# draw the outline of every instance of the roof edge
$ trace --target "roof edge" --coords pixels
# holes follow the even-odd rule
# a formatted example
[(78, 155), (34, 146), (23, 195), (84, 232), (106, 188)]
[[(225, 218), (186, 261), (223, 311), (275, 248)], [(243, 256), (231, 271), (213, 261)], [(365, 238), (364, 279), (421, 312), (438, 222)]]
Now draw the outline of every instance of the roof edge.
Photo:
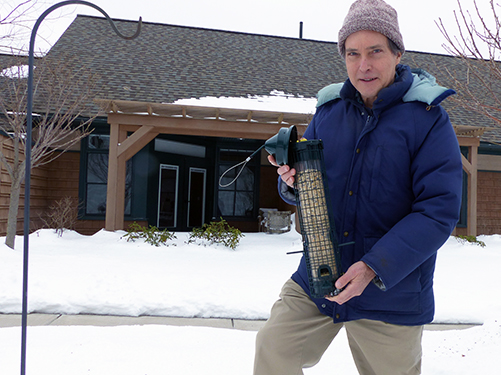
[[(187, 29), (193, 29), (197, 30), (210, 31), (233, 34), (247, 35), (267, 37), (292, 40), (311, 42), (320, 43), (333, 44), (337, 44), (337, 42), (329, 41), (325, 41), (313, 39), (300, 38), (265, 34), (253, 33), (237, 31), (226, 30), (220, 29), (215, 29), (204, 27), (188, 26), (171, 24), (156, 22), (150, 22), (142, 20), (142, 24), (148, 24), (152, 25), (173, 27)], [(77, 18), (89, 18), (98, 19), (106, 21), (106, 17), (87, 15), (77, 14)], [(113, 21), (125, 22), (134, 23), (138, 23), (138, 20), (129, 20), (117, 18), (112, 18)]]
[[(246, 35), (266, 37), (281, 39), (293, 40), (300, 41), (309, 42), (330, 44), (337, 45), (338, 42), (304, 38), (293, 37), (265, 34), (254, 33), (238, 31), (234, 31), (221, 29), (216, 29), (204, 27), (191, 26), (179, 25), (157, 22), (146, 21), (142, 20), (143, 25), (146, 24), (161, 26), (173, 27), (187, 29), (193, 29), (198, 30), (218, 32), (232, 34)], [(444, 54), (433, 52), (420, 51), (410, 50), (405, 50), (408, 52), (419, 54), (431, 55), (435, 56), (454, 57), (454, 56), (443, 53)], [(91, 18), (95, 19), (106, 20), (106, 18), (101, 16), (97, 16), (81, 14), (77, 14), (77, 19), (78, 17), (85, 18)], [(112, 20), (116, 21), (134, 23), (138, 23), (138, 20), (130, 20), (118, 18), (112, 18)]]

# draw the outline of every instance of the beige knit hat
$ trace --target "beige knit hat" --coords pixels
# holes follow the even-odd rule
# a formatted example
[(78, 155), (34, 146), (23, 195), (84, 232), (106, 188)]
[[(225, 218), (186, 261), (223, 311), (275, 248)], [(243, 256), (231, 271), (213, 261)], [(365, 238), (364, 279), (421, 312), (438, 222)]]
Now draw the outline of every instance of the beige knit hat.
[(345, 42), (349, 35), (362, 30), (376, 31), (384, 35), (396, 44), (403, 54), (405, 50), (402, 35), (400, 34), (396, 10), (382, 0), (357, 0), (351, 6), (349, 11), (339, 32), (338, 39), (338, 51), (344, 59), (345, 46)]

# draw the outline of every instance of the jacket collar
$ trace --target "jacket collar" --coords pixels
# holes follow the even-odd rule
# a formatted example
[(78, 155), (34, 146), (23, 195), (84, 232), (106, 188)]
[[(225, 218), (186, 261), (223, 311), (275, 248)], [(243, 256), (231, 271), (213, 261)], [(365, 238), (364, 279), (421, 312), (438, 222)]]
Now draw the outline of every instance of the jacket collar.
[[(435, 78), (432, 75), (421, 69), (412, 70), (406, 65), (398, 64), (396, 71), (396, 75), (394, 83), (388, 87), (381, 90), (374, 105), (373, 110), (379, 111), (399, 100), (406, 102), (419, 101), (434, 106), (439, 104), (449, 96), (455, 94), (454, 90), (445, 88), (438, 85)], [(348, 79), (343, 83), (338, 83), (327, 86), (320, 90), (317, 96), (318, 100), (316, 106), (319, 107), (333, 100), (340, 99), (350, 101), (358, 105), (357, 92), (355, 88)]]

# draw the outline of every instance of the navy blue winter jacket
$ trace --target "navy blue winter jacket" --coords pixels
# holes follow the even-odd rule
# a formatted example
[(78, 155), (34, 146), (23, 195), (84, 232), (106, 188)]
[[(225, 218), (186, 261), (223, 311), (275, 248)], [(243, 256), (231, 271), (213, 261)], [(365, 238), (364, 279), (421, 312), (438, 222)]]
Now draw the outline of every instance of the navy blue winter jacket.
[[(408, 66), (398, 65), (394, 84), (380, 91), (372, 109), (365, 109), (356, 90), (349, 81), (329, 86), (319, 92), (317, 110), (303, 137), (307, 139), (322, 139), (324, 146), (324, 155), (333, 212), (339, 244), (351, 242), (355, 244), (341, 247), (341, 262), (344, 273), (353, 263), (361, 260), (374, 270), (382, 283), (370, 283), (363, 293), (340, 306), (325, 299), (313, 299), (322, 313), (332, 316), (335, 323), (359, 319), (369, 319), (404, 325), (419, 325), (431, 322), (434, 314), (433, 277), (437, 251), (449, 237), (459, 218), (462, 183), (462, 164), (459, 146), (448, 116), (439, 103), (454, 92), (438, 86), (433, 77), (423, 71), (412, 72)], [(304, 256), (297, 271), (292, 277), (309, 294), (309, 286)], [(295, 203), (282, 193), (282, 197), (290, 203)]]

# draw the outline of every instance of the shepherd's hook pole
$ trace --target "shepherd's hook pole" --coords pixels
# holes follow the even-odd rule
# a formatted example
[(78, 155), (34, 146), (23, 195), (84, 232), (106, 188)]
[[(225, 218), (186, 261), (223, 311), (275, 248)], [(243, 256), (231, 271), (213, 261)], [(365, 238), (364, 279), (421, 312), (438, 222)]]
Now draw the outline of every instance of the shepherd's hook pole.
[(34, 51), (35, 39), (38, 28), (47, 15), (56, 9), (68, 5), (84, 5), (92, 7), (102, 13), (106, 18), (117, 35), (124, 39), (130, 40), (135, 38), (140, 34), (142, 23), (142, 19), (140, 16), (137, 30), (133, 36), (126, 36), (120, 33), (113, 21), (104, 10), (92, 3), (85, 1), (73, 0), (59, 2), (47, 9), (37, 20), (32, 30), (29, 48), (29, 64), (28, 85), (27, 108), (27, 128), (25, 152), (25, 186), (24, 209), (24, 242), (23, 275), (22, 319), (21, 361), (21, 375), (25, 375), (26, 371), (27, 322), (28, 298), (28, 275), (29, 253), (29, 232), (30, 212), (31, 168), (32, 129), (33, 90)]

